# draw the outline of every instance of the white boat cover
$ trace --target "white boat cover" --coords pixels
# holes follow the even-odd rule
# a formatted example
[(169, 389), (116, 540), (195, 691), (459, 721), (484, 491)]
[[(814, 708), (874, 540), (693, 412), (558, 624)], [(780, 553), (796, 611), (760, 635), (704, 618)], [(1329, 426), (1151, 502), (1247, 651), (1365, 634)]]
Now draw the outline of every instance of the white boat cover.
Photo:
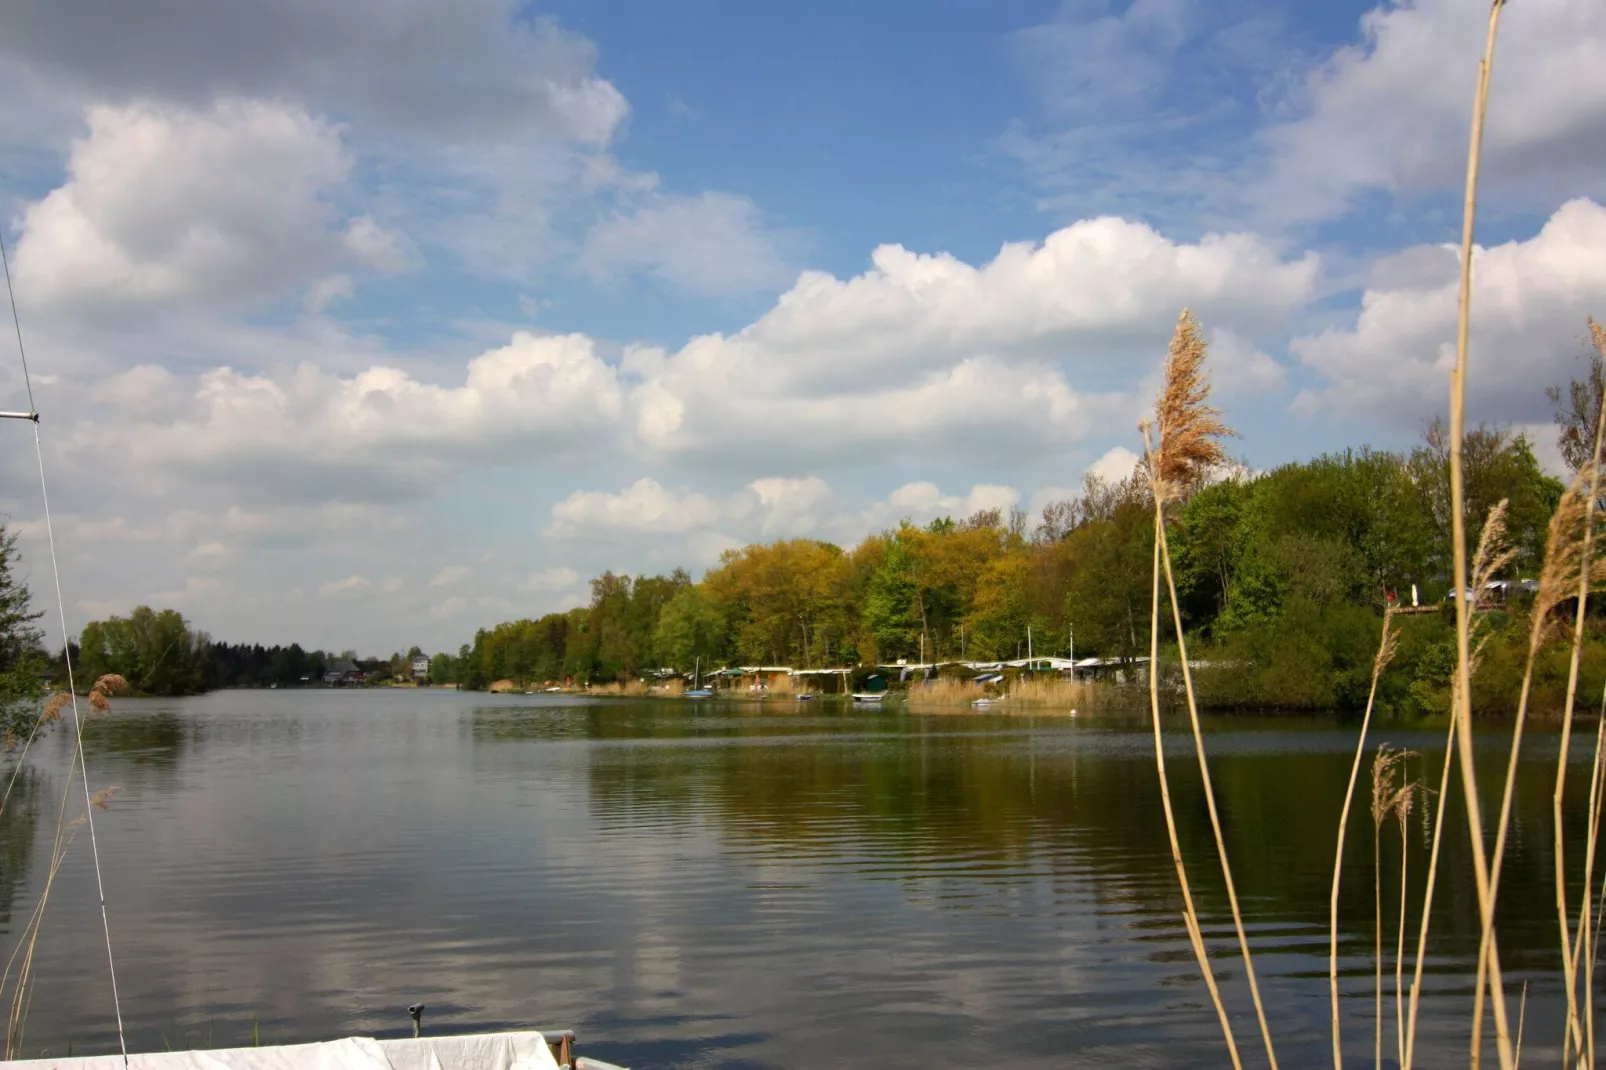
[[(558, 1065), (541, 1033), (525, 1031), (448, 1037), (384, 1040), (357, 1037), (311, 1044), (139, 1054), (131, 1054), (127, 1061), (128, 1070), (558, 1070)], [(0, 1069), (58, 1070), (124, 1070), (124, 1059), (119, 1055), (0, 1062)]]

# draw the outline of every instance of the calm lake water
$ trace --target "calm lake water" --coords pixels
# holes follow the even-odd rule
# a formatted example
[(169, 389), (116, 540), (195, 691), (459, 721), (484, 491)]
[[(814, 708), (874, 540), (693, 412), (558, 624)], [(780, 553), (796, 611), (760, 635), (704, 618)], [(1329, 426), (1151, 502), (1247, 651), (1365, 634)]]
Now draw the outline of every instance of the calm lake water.
[[(1146, 725), (1134, 720), (914, 715), (779, 701), (759, 706), (406, 692), (224, 692), (186, 701), (128, 700), (87, 728), (91, 782), (123, 788), (97, 822), (126, 1027), (133, 1050), (250, 1044), (254, 1026), (265, 1044), (408, 1031), (407, 1004), (427, 1003), (426, 1029), (442, 1033), (531, 1026), (576, 1028), (586, 1054), (640, 1068), (855, 1066), (1224, 1066), (1220, 1034), (1183, 932)], [(1207, 740), (1283, 1065), (1327, 1062), (1327, 901), (1335, 823), (1356, 731), (1335, 721), (1215, 720)], [(79, 837), (58, 877), (38, 950), (25, 1046), (30, 1057), (115, 1050), (115, 1029), (87, 837)], [(1503, 893), (1503, 958), (1514, 993), (1528, 980), (1526, 1061), (1553, 1058), (1560, 1036), (1549, 792), (1557, 739), (1541, 732), (1527, 750)], [(1425, 1066), (1463, 1061), (1477, 927), (1463, 825), (1450, 822), (1423, 1013)], [(39, 746), (0, 823), (0, 917), (9, 953), (43, 885), (69, 750), (64, 730)], [(1172, 766), (1181, 833), (1248, 1065), (1263, 1063), (1187, 739), (1178, 734)], [(1358, 805), (1343, 903), (1346, 1038), (1355, 1065), (1371, 1065), (1372, 820)], [(1437, 782), (1443, 731), (1387, 727), (1377, 738), (1424, 752), (1410, 767)], [(1400, 868), (1399, 830), (1383, 833), (1384, 944), (1393, 947)], [(1413, 820), (1405, 867), (1418, 904), (1428, 828)], [(1579, 845), (1588, 765), (1573, 772)], [(1485, 735), (1482, 767), (1494, 772), (1502, 740)]]

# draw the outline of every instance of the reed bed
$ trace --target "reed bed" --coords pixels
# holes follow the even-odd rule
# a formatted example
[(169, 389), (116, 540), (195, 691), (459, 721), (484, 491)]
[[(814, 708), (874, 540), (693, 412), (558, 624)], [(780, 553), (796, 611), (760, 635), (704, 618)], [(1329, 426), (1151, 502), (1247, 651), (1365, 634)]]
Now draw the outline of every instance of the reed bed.
[(1097, 711), (1109, 686), (1087, 681), (1074, 681), (1058, 677), (1023, 676), (1009, 683), (1002, 707), (1016, 706), (1084, 714)]
[(979, 685), (969, 680), (943, 678), (912, 684), (907, 693), (908, 707), (915, 712), (971, 712), (977, 699), (991, 700), (984, 709), (988, 714), (1030, 710), (1034, 713), (1073, 715), (1086, 714), (1109, 704), (1109, 685), (1083, 681), (1073, 681), (1057, 676), (1021, 676), (998, 685)]

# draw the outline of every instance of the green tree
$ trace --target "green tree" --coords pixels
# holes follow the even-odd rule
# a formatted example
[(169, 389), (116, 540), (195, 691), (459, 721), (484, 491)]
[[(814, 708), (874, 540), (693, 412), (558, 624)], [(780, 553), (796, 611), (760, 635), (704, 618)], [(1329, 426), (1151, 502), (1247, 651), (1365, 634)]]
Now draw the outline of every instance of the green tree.
[(196, 694), (206, 690), (207, 636), (191, 629), (180, 613), (171, 609), (156, 611), (146, 606), (138, 606), (126, 618), (112, 617), (105, 621), (93, 621), (86, 625), (80, 640), (82, 672), (90, 681), (110, 672), (123, 676), (137, 693), (170, 696)]
[(873, 640), (878, 658), (883, 661), (915, 654), (922, 624), (912, 564), (907, 546), (906, 529), (885, 536), (884, 556), (871, 574), (862, 607), (863, 628)]
[(653, 642), (655, 656), (663, 665), (683, 672), (700, 664), (705, 668), (712, 668), (724, 645), (725, 622), (718, 608), (710, 603), (703, 593), (695, 586), (685, 586), (667, 603), (659, 616)]
[(31, 731), (42, 692), (42, 680), (47, 669), (47, 660), (42, 649), (43, 636), (37, 624), (43, 613), (32, 609), (29, 588), (13, 573), (19, 562), (15, 535), (0, 527), (0, 728), (8, 742)]

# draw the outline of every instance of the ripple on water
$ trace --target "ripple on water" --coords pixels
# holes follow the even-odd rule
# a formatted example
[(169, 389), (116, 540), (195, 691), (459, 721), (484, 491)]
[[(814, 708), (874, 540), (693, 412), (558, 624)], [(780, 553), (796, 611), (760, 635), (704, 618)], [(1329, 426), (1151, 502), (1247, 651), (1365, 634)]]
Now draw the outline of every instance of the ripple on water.
[[(559, 1024), (578, 1028), (593, 1055), (639, 1066), (805, 1066), (839, 1043), (844, 1063), (1219, 1066), (1222, 1041), (1181, 922), (1179, 896), (1154, 787), (1151, 738), (1141, 724), (989, 717), (964, 720), (810, 710), (809, 716), (652, 704), (424, 694), (236, 692), (177, 702), (120, 704), (117, 724), (90, 741), (94, 778), (126, 789), (99, 821), (126, 1017), (136, 1048), (248, 1042), (255, 1021), (265, 1042), (407, 1030), (406, 1005), (429, 1003), (428, 1025), (441, 1030)], [(1326, 1057), (1327, 889), (1333, 813), (1320, 800), (1341, 795), (1354, 735), (1326, 724), (1214, 723), (1209, 742), (1256, 961), (1288, 1066)], [(59, 879), (41, 945), (28, 1042), (42, 1049), (106, 1050), (114, 1043), (87, 855), (75, 848)], [(1173, 772), (1179, 829), (1217, 974), (1233, 1002), (1246, 1051), (1255, 1044), (1232, 923), (1212, 860), (1195, 772), (1181, 761)], [(1474, 945), (1463, 847), (1450, 846), (1428, 973), (1424, 1034), (1453, 1048)], [(1357, 836), (1342, 908), (1342, 963), (1349, 1033), (1370, 1038), (1371, 837)], [(1512, 974), (1529, 980), (1532, 1037), (1553, 1036), (1558, 995), (1546, 972), (1548, 931), (1513, 921)], [(1540, 897), (1545, 874), (1548, 808), (1525, 802), (1503, 900)], [(8, 878), (11, 932), (37, 896), (46, 837), (36, 834)], [(67, 753), (56, 737), (39, 750), (37, 798), (50, 800)], [(1384, 851), (1385, 881), (1397, 880), (1397, 845)], [(1434, 753), (1438, 734), (1394, 740)], [(1424, 871), (1410, 840), (1412, 881)]]

